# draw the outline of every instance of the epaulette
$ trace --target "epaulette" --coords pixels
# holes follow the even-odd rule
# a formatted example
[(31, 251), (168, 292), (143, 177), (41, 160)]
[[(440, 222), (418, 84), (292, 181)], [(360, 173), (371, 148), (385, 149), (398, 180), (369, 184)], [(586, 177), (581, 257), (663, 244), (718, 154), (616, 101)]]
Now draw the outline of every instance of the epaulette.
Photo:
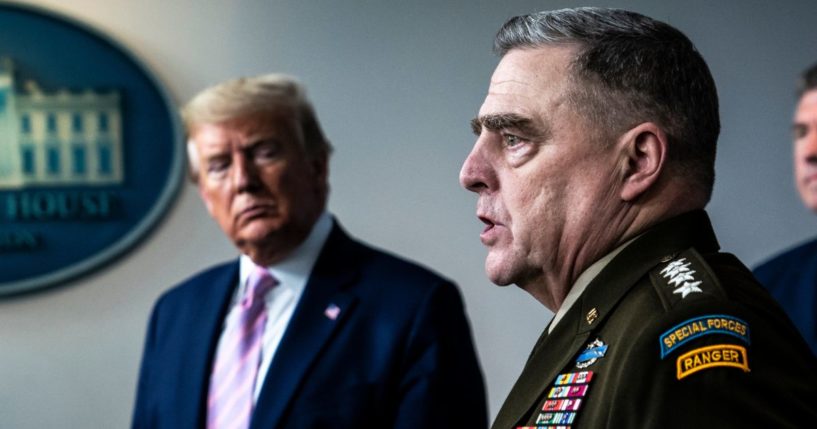
[(650, 279), (665, 309), (670, 309), (686, 300), (692, 300), (703, 295), (712, 295), (725, 298), (725, 294), (717, 278), (712, 271), (709, 265), (693, 247), (678, 253), (665, 256), (657, 266), (650, 271)]
[[(735, 368), (746, 373), (750, 372), (747, 349), (750, 343), (750, 329), (748, 323), (729, 311), (717, 311), (696, 314), (669, 327), (658, 336), (657, 341), (661, 360), (675, 360), (673, 368), (679, 381), (699, 372), (715, 368)], [(664, 307), (668, 310), (674, 307), (714, 297), (719, 300), (726, 299), (726, 294), (710, 266), (693, 247), (674, 255), (667, 255), (650, 273), (650, 278)]]

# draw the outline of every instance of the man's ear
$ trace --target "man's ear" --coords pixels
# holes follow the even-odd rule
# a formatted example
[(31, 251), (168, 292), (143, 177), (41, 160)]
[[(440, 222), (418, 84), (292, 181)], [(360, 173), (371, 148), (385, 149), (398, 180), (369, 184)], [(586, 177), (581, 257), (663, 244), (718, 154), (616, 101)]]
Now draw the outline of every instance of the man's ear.
[(329, 154), (325, 151), (308, 159), (314, 180), (314, 182), (317, 186), (317, 191), (325, 197), (328, 192), (329, 159)]
[(312, 170), (312, 173), (315, 178), (321, 181), (325, 181), (328, 180), (328, 154), (323, 152), (309, 158), (308, 161)]
[(622, 175), (622, 186), (620, 192), (621, 199), (628, 202), (633, 201), (646, 192), (658, 181), (664, 169), (667, 156), (668, 145), (667, 136), (657, 124), (650, 122), (645, 122), (634, 127), (622, 135), (619, 139), (618, 144), (621, 149), (623, 174)]

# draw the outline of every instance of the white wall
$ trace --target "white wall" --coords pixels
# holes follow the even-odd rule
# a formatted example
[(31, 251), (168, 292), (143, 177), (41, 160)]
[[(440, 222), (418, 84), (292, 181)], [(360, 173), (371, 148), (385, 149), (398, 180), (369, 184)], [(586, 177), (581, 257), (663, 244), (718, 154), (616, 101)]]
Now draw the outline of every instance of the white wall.
[[(164, 81), (173, 97), (182, 102), (204, 86), (231, 77), (275, 71), (298, 75), (307, 85), (325, 129), (337, 149), (331, 165), (332, 194), (330, 208), (354, 235), (426, 264), (456, 280), (464, 293), (488, 385), (492, 416), (497, 411), (550, 313), (516, 287), (498, 288), (485, 280), (479, 222), (474, 217), (475, 198), (458, 187), (457, 172), (473, 141), (467, 122), (478, 111), (496, 60), (490, 51), (493, 34), (507, 17), (530, 11), (575, 5), (569, 1), (426, 1), (404, 2), (364, 1), (72, 0), (27, 0), (95, 26), (131, 49)], [(153, 300), (171, 285), (211, 263), (234, 257), (234, 251), (205, 213), (193, 188), (186, 183), (176, 203), (157, 229), (133, 251), (94, 274), (55, 289), (0, 301), (0, 428), (116, 428), (128, 425), (145, 325)], [(688, 34), (707, 58), (720, 89), (723, 123), (716, 190), (710, 209), (724, 247), (751, 263), (813, 234), (815, 218), (801, 207), (791, 183), (789, 125), (794, 101), (792, 91), (794, 76), (817, 59), (817, 5), (810, 1), (722, 1), (663, 2), (643, 1), (587, 2), (632, 9), (669, 22)]]

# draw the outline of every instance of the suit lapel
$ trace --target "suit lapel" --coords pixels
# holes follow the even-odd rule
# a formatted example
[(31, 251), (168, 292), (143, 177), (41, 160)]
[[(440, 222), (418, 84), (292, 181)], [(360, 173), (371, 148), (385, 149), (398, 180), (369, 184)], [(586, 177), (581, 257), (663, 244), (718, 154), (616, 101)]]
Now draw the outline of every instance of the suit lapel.
[(238, 262), (226, 266), (203, 279), (194, 292), (199, 296), (189, 301), (194, 304), (191, 310), (192, 317), (188, 325), (192, 327), (187, 337), (180, 339), (186, 344), (182, 347), (185, 352), (179, 373), (179, 392), (190, 392), (198, 401), (183, 401), (179, 410), (180, 421), (191, 423), (189, 427), (204, 427), (209, 381), (214, 353), (221, 333), (223, 321), (235, 286), (238, 282)]
[(353, 310), (356, 299), (354, 294), (343, 288), (354, 281), (357, 273), (354, 243), (342, 231), (336, 224), (311, 274), (303, 295), (286, 330), (266, 376), (250, 427), (255, 428), (272, 428), (277, 427), (285, 411), (295, 395), (309, 369), (335, 331)]

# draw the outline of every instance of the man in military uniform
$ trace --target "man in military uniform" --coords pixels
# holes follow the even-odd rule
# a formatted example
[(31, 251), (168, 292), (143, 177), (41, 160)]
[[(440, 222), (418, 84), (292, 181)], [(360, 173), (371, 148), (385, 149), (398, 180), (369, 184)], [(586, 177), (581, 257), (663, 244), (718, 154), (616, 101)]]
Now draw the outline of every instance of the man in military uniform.
[(480, 239), (488, 249), (485, 267), (490, 280), (499, 285), (517, 284), (555, 313), (493, 424), (494, 429), (562, 427), (582, 428), (813, 427), (817, 422), (817, 362), (788, 318), (734, 256), (721, 252), (704, 208), (712, 194), (716, 143), (720, 128), (715, 84), (706, 64), (687, 37), (670, 26), (635, 13), (609, 9), (583, 8), (540, 13), (512, 18), (499, 31), (494, 46), (501, 59), (491, 79), (488, 94), (472, 126), (478, 138), (461, 171), (461, 185), (478, 194), (477, 215), (486, 225)]

